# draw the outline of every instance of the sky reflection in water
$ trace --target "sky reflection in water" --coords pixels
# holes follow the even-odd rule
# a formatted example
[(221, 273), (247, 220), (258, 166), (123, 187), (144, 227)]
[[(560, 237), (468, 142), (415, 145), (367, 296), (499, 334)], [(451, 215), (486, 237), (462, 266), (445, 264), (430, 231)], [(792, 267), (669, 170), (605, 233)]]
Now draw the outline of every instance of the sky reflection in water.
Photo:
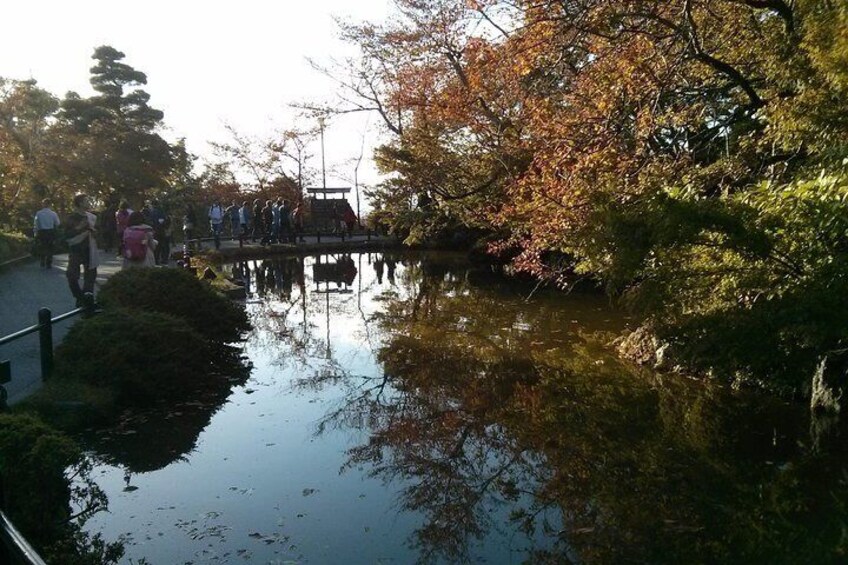
[(244, 349), (254, 366), (250, 379), (229, 396), (128, 420), (110, 440), (93, 444), (104, 462), (98, 466), (99, 482), (110, 497), (110, 513), (97, 515), (87, 527), (111, 539), (127, 535), (127, 560), (145, 557), (152, 563), (259, 562), (363, 563), (432, 561), (505, 563), (582, 561), (702, 561), (813, 554), (828, 559), (838, 556), (840, 525), (845, 525), (844, 450), (810, 453), (805, 416), (799, 407), (622, 366), (603, 349), (604, 333), (619, 331), (626, 323), (597, 295), (530, 292), (533, 288), (466, 263), (459, 255), (356, 255), (254, 262), (231, 267), (247, 281), (251, 296), (247, 306), (255, 325)]

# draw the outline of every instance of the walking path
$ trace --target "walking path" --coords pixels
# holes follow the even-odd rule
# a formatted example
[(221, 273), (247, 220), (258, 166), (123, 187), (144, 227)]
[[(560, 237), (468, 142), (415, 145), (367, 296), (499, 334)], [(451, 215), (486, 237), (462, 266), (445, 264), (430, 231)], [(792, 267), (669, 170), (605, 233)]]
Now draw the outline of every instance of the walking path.
[[(75, 309), (75, 301), (69, 289), (65, 274), (68, 260), (67, 254), (55, 255), (52, 269), (43, 269), (35, 259), (5, 267), (0, 274), (0, 336), (5, 336), (38, 323), (37, 314), (40, 308), (45, 307), (50, 309), (54, 317)], [(12, 381), (5, 386), (9, 394), (9, 404), (14, 403), (35, 391), (41, 384), (38, 334), (35, 333), (0, 347), (0, 360), (11, 360)], [(115, 257), (114, 253), (101, 252), (98, 272), (97, 285), (102, 285), (109, 276), (121, 269), (121, 260)], [(53, 325), (54, 344), (60, 343), (74, 319)]]
[[(0, 336), (8, 335), (38, 323), (37, 316), (38, 310), (43, 307), (49, 308), (54, 317), (74, 309), (76, 305), (68, 287), (66, 278), (67, 254), (54, 256), (53, 267), (48, 270), (41, 268), (36, 260), (18, 262), (0, 269)], [(41, 384), (40, 370), (39, 335), (35, 333), (0, 347), (0, 360), (11, 360), (12, 381), (4, 386), (9, 394), (9, 405), (18, 402), (39, 388)], [(109, 276), (121, 269), (121, 259), (115, 257), (114, 253), (101, 252), (97, 283), (98, 287), (104, 283)], [(60, 343), (71, 325), (80, 318), (76, 317), (53, 325), (54, 345)], [(315, 236), (308, 236), (297, 247), (306, 250), (319, 245)], [(366, 240), (366, 236), (354, 236), (353, 240), (346, 238), (345, 244), (354, 248)], [(222, 249), (238, 247), (238, 243), (225, 238), (222, 242)], [(321, 243), (340, 242), (340, 238), (323, 236)], [(247, 247), (261, 253), (261, 246), (250, 243)], [(204, 241), (204, 250), (212, 248), (212, 241)], [(372, 236), (372, 240), (384, 239)]]

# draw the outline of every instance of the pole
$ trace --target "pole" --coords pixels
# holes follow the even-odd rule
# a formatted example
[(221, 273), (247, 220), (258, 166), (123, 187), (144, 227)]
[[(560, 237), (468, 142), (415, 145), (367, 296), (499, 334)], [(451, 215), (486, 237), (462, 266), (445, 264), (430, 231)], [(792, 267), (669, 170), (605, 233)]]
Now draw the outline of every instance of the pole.
[(360, 212), (360, 201), (358, 181), (358, 163), (354, 173), (356, 201), (356, 209), (357, 223), (361, 229), (361, 225), (362, 227)]
[[(319, 117), (320, 135), (321, 145), (322, 167), (322, 176), (323, 188), (326, 189), (327, 188), (326, 179), (325, 156), (324, 135), (324, 131), (325, 121), (324, 117)], [(324, 193), (324, 199), (326, 199), (326, 190)]]
[(41, 371), (42, 380), (45, 381), (49, 378), (53, 368), (53, 349), (52, 326), (52, 314), (50, 309), (46, 308), (41, 308), (38, 312), (40, 349)]

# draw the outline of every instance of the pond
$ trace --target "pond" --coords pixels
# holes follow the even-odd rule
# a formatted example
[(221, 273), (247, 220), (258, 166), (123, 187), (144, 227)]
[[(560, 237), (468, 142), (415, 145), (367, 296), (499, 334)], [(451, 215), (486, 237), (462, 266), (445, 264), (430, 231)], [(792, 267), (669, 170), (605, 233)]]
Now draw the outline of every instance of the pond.
[(119, 426), (88, 438), (98, 482), (109, 496), (110, 508), (89, 521), (86, 529), (126, 543), (125, 563), (354, 563), (477, 562), (486, 563), (790, 561), (838, 562), (848, 550), (848, 492), (844, 441), (814, 441), (803, 405), (636, 368), (614, 359), (607, 343), (630, 322), (598, 293), (560, 293), (508, 278), (491, 267), (470, 265), (462, 256), (446, 254), (362, 254), (252, 261), (227, 267), (248, 286), (247, 308), (254, 326), (243, 347), (251, 374), (233, 377), (232, 389), (164, 410), (129, 415)]

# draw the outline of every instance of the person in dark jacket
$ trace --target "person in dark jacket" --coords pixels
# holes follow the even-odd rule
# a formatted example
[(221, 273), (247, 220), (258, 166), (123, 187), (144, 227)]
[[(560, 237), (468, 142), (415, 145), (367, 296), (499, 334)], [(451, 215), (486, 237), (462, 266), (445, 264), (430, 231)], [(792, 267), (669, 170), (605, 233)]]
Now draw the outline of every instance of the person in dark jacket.
[[(69, 286), (78, 307), (83, 306), (85, 294), (94, 293), (94, 285), (96, 280), (99, 257), (95, 236), (96, 216), (89, 211), (90, 203), (87, 194), (76, 194), (73, 200), (73, 211), (64, 222), (66, 242), (69, 250), (69, 256), (66, 274)], [(84, 273), (83, 287), (80, 289), (79, 280), (81, 267)]]
[(271, 244), (274, 239), (273, 228), (274, 222), (273, 201), (268, 199), (261, 211), (262, 215), (263, 235), (261, 242), (262, 245)]

